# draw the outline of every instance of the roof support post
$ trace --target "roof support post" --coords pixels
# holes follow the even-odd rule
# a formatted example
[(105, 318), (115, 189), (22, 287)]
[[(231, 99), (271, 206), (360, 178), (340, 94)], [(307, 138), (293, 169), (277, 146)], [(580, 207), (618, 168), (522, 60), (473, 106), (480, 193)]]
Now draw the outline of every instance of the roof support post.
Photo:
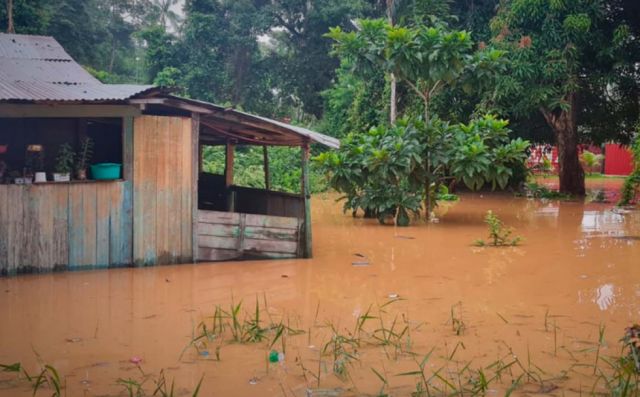
[(263, 146), (263, 158), (264, 164), (265, 184), (265, 188), (267, 191), (271, 189), (270, 182), (270, 170), (269, 163), (268, 150), (268, 146)]
[(309, 173), (310, 146), (308, 142), (305, 142), (301, 148), (302, 156), (302, 192), (304, 199), (304, 222), (303, 227), (304, 237), (303, 258), (312, 258), (312, 239), (311, 216), (310, 198)]
[(200, 131), (200, 115), (197, 113), (192, 113), (191, 122), (191, 145), (192, 167), (192, 198), (192, 234), (191, 238), (192, 248), (192, 263), (196, 263), (198, 259), (198, 224), (199, 180), (199, 176), (201, 172), (202, 160), (202, 149), (199, 141)]
[(226, 144), (225, 167), (225, 185), (227, 189), (227, 212), (235, 212), (235, 192), (231, 188), (233, 184), (234, 176), (234, 163), (235, 147), (235, 143), (227, 140)]

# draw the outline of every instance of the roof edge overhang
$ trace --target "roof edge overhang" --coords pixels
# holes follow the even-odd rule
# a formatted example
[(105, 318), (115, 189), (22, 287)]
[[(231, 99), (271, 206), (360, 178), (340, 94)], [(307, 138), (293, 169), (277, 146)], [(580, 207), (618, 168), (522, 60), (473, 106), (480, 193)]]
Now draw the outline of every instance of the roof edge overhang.
[[(129, 99), (129, 103), (141, 105), (154, 105), (172, 108), (177, 108), (200, 114), (201, 124), (215, 134), (224, 136), (228, 139), (235, 139), (240, 142), (251, 144), (292, 146), (301, 146), (314, 142), (336, 150), (341, 146), (338, 139), (301, 127), (244, 112), (231, 108), (227, 108), (207, 102), (171, 95), (160, 95), (155, 97), (147, 96)], [(272, 140), (264, 138), (269, 136), (277, 139)]]

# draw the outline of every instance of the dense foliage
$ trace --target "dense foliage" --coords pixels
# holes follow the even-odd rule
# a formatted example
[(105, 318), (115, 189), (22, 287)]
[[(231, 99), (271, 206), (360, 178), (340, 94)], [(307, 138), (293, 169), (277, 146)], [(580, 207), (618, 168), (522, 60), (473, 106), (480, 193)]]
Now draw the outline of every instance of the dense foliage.
[[(490, 25), (494, 34), (492, 43), (509, 52), (508, 68), (498, 79), (496, 95), (488, 100), (489, 105), (502, 110), (505, 116), (529, 117), (539, 111), (554, 134), (559, 153), (560, 192), (584, 195), (584, 173), (579, 161), (577, 146), (580, 141), (580, 133), (590, 140), (602, 141), (601, 126), (603, 120), (608, 126), (607, 140), (629, 134), (638, 116), (638, 82), (636, 68), (638, 49), (637, 37), (623, 18), (618, 7), (622, 3), (600, 0), (513, 0), (502, 5)], [(632, 104), (633, 111), (615, 111), (609, 104)], [(635, 49), (635, 58), (629, 63), (627, 51)], [(613, 111), (600, 114), (607, 106)]]
[[(435, 196), (442, 185), (452, 185), (459, 181), (474, 191), (488, 185), (494, 188), (505, 188), (517, 169), (522, 166), (529, 143), (520, 139), (510, 140), (506, 121), (497, 119), (490, 115), (465, 124), (450, 124), (438, 119), (432, 120), (428, 125), (419, 119), (401, 119), (394, 126), (373, 128), (366, 133), (354, 133), (345, 137), (340, 151), (322, 153), (316, 159), (331, 175), (330, 185), (338, 191), (344, 193), (345, 203), (344, 209), (355, 212), (360, 209), (370, 216), (376, 216), (383, 223), (393, 217), (398, 225), (408, 225), (408, 212), (418, 213), (422, 207), (422, 201), (425, 196), (424, 180), (426, 174), (431, 174), (429, 194)], [(427, 165), (424, 157), (430, 157), (431, 163)]]
[[(628, 142), (636, 131), (640, 112), (640, 18), (640, 2), (633, 0), (309, 0), (12, 0), (15, 33), (53, 35), (68, 52), (100, 80), (112, 83), (152, 83), (173, 88), (180, 94), (310, 126), (338, 138), (351, 133), (365, 133), (377, 125), (388, 129), (397, 114), (415, 118), (420, 115), (429, 125), (431, 117), (451, 124), (466, 123), (488, 112), (510, 120), (511, 136), (538, 141), (556, 142), (560, 148), (562, 191), (582, 194), (583, 177), (576, 148), (579, 143)], [(272, 161), (273, 175), (292, 175), (285, 162)], [(334, 29), (330, 35), (346, 45), (332, 53), (332, 40), (324, 35)], [(6, 7), (0, 7), (0, 30), (8, 27)], [(249, 150), (239, 154), (239, 158), (258, 159), (260, 153)], [(357, 51), (348, 51), (352, 44), (358, 44)]]
[(634, 201), (640, 190), (640, 135), (638, 135), (635, 140), (632, 146), (632, 153), (634, 165), (633, 171), (626, 179), (623, 185), (619, 205), (629, 205)]

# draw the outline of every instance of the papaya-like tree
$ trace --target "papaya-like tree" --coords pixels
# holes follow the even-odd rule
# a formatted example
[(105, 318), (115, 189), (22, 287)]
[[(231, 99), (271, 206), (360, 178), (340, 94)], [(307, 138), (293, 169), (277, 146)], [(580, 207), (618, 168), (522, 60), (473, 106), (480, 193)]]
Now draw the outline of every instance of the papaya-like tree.
[[(371, 68), (384, 70), (409, 86), (423, 104), (422, 118), (428, 129), (431, 118), (430, 109), (433, 98), (448, 87), (459, 84), (470, 90), (475, 86), (485, 85), (491, 80), (502, 56), (502, 51), (489, 48), (477, 51), (470, 35), (467, 31), (450, 29), (443, 23), (434, 23), (432, 27), (421, 23), (410, 27), (390, 25), (387, 21), (379, 19), (357, 20), (355, 31), (347, 32), (338, 27), (331, 29), (327, 36), (335, 40), (334, 50), (337, 54), (351, 62), (356, 72), (371, 72)], [(432, 185), (436, 179), (434, 163), (431, 157), (437, 142), (431, 140), (432, 134), (427, 134), (424, 156), (424, 185), (426, 200), (427, 216), (430, 216), (433, 205)]]

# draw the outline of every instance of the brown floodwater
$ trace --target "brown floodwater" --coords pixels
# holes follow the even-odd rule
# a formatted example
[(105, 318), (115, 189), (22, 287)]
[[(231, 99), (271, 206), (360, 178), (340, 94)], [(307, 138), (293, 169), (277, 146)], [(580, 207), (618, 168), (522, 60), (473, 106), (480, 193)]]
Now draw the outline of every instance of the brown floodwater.
[[(415, 388), (417, 376), (397, 376), (418, 367), (408, 350), (421, 356), (436, 348), (424, 369), (431, 373), (439, 369), (450, 375), (468, 364), (475, 369), (515, 357), (546, 380), (544, 387), (525, 380), (516, 394), (547, 393), (558, 395), (576, 395), (590, 391), (594, 381), (592, 368), (601, 325), (605, 330), (606, 343), (600, 348), (602, 356), (619, 354), (623, 329), (640, 319), (640, 211), (618, 213), (612, 204), (531, 200), (504, 194), (463, 194), (459, 202), (439, 207), (439, 223), (418, 223), (408, 228), (396, 228), (343, 214), (333, 194), (313, 197), (314, 259), (306, 260), (258, 261), (64, 273), (0, 278), (0, 364), (19, 362), (32, 374), (44, 363), (53, 365), (61, 375), (67, 396), (107, 396), (126, 395), (117, 378), (147, 379), (144, 385), (149, 393), (162, 368), (167, 379), (175, 379), (176, 395), (189, 395), (204, 375), (200, 396), (305, 396), (307, 388), (318, 388), (314, 374), (320, 374), (320, 389), (312, 395), (337, 395), (331, 388), (348, 395), (376, 395), (383, 384), (371, 367), (389, 380), (386, 391), (395, 396), (408, 396)], [(207, 346), (208, 355), (186, 348), (194, 334), (194, 326), (214, 313), (215, 306), (243, 301), (241, 319), (255, 311), (256, 298), (260, 301), (263, 323), (284, 321), (292, 328), (304, 330), (305, 334), (287, 336), (283, 362), (267, 365), (268, 341), (244, 344), (232, 343), (230, 330)], [(387, 330), (397, 317), (396, 333), (407, 326), (399, 354), (394, 347), (363, 343), (350, 365), (345, 382), (331, 373), (332, 357), (320, 353), (333, 334), (330, 325), (343, 335), (354, 329), (355, 319), (370, 307), (377, 318), (381, 309)], [(477, 248), (471, 242), (488, 234), (482, 217), (490, 208), (525, 241), (519, 247)], [(27, 382), (7, 373), (0, 375), (0, 396), (31, 396)], [(512, 378), (506, 371), (502, 383), (491, 384), (488, 394), (503, 395)], [(378, 319), (367, 321), (362, 340), (381, 326)], [(616, 190), (621, 184), (607, 181), (604, 189)], [(272, 348), (282, 352), (282, 338)], [(219, 346), (220, 361), (216, 359), (215, 346)], [(141, 359), (139, 367), (131, 360)]]

